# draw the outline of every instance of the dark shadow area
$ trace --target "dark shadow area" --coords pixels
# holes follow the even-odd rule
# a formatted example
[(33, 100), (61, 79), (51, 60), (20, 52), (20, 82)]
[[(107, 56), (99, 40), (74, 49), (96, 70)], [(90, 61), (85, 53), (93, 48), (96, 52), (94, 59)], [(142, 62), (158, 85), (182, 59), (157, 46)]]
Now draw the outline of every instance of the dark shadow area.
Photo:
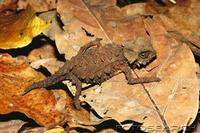
[(112, 129), (116, 131), (116, 132), (123, 133), (146, 133), (140, 130), (141, 124), (133, 121), (132, 120), (128, 120), (121, 123), (122, 124), (132, 124), (132, 125), (129, 130), (124, 130), (122, 127), (117, 121), (113, 120), (110, 120), (103, 122), (100, 124), (94, 127), (98, 130), (95, 131), (97, 132), (107, 129)]
[(23, 113), (17, 112), (13, 112), (8, 114), (2, 115), (0, 115), (0, 122), (5, 122), (11, 120), (21, 120), (29, 123), (34, 126), (38, 126), (38, 124), (34, 122), (35, 121), (29, 118), (25, 115)]
[(195, 60), (199, 65), (200, 63), (200, 57), (196, 55), (194, 55), (195, 59)]
[[(186, 128), (185, 133), (195, 133), (195, 130), (198, 124), (200, 124), (200, 114), (198, 114), (195, 120), (192, 124), (191, 126), (183, 127)], [(177, 133), (182, 133), (185, 131), (182, 130)]]
[(118, 132), (125, 132), (125, 131), (120, 125), (117, 121), (113, 120), (109, 120), (105, 121), (100, 124), (96, 126), (95, 125), (96, 131), (97, 132), (107, 129), (112, 129)]
[(47, 87), (48, 90), (53, 90), (60, 89), (64, 90), (67, 94), (68, 95), (73, 98), (73, 96), (71, 92), (70, 92), (68, 87), (64, 84), (62, 82), (58, 82), (60, 83), (57, 83), (51, 86)]
[(117, 0), (117, 6), (121, 8), (122, 7), (126, 6), (130, 4), (139, 3), (143, 3), (148, 1), (146, 0)]
[(40, 68), (36, 70), (42, 73), (46, 76), (49, 77), (47, 76), (51, 76), (51, 74), (48, 70), (48, 69), (43, 66), (40, 66)]
[(166, 6), (166, 4), (160, 0), (154, 0), (161, 6)]
[(24, 129), (32, 127), (30, 128), (39, 127), (41, 126), (39, 125), (32, 119), (28, 118), (25, 114), (18, 112), (13, 112), (8, 114), (2, 115), (0, 115), (0, 122), (6, 122), (12, 120), (21, 120), (25, 122), (26, 122), (19, 130), (17, 133), (19, 133), (23, 131)]

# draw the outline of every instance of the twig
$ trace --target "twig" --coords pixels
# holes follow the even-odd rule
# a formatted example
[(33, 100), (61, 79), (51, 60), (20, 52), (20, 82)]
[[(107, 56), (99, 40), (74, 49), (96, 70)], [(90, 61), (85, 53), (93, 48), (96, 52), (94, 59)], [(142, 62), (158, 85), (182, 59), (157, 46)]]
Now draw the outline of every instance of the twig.
[(109, 43), (114, 43), (112, 41), (107, 34), (101, 24), (98, 20), (98, 19), (92, 11), (88, 8), (87, 4), (83, 1), (83, 5), (84, 5), (86, 9), (94, 20), (95, 20), (97, 24), (101, 30), (104, 34), (107, 39), (108, 39)]
[[(167, 133), (170, 133), (170, 129), (164, 117), (156, 104), (151, 95), (146, 88), (143, 83), (141, 83), (142, 87), (148, 96), (153, 105), (156, 110), (156, 111), (160, 118)], [(134, 72), (138, 79), (139, 78), (140, 78), (135, 71)]]

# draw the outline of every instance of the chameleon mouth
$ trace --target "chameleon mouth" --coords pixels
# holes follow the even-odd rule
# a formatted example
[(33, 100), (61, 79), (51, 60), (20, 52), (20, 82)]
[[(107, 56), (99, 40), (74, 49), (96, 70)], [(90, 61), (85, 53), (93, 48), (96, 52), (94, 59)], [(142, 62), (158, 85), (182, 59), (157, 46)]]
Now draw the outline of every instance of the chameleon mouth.
[(139, 67), (142, 65), (138, 62), (133, 63), (139, 68)]

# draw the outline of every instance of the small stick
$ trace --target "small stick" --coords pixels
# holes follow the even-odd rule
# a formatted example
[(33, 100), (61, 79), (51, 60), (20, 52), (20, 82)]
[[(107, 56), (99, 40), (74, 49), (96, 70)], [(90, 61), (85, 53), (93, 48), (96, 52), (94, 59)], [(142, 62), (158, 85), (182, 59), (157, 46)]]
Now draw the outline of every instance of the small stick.
[[(160, 118), (167, 133), (170, 133), (170, 129), (164, 117), (156, 104), (151, 95), (146, 88), (142, 82), (141, 83), (142, 87), (148, 96), (153, 105), (156, 110), (156, 111), (158, 114)], [(140, 78), (135, 71), (134, 72), (138, 79), (139, 78)]]

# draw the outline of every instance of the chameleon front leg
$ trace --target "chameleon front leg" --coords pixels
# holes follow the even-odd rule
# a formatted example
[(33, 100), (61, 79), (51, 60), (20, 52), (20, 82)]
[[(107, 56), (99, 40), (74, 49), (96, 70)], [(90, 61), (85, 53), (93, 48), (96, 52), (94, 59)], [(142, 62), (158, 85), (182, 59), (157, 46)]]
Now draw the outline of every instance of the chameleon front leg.
[(75, 95), (73, 99), (73, 102), (76, 109), (80, 110), (81, 108), (81, 107), (80, 103), (79, 98), (81, 94), (82, 88), (82, 84), (80, 80), (73, 74), (69, 75), (71, 76), (72, 84), (74, 84), (76, 86), (76, 90)]
[(161, 81), (161, 79), (157, 77), (145, 77), (137, 78), (133, 78), (132, 74), (132, 70), (128, 65), (124, 65), (121, 70), (123, 70), (121, 71), (125, 74), (126, 80), (127, 78), (128, 84), (134, 85), (132, 84), (146, 83), (157, 82)]

